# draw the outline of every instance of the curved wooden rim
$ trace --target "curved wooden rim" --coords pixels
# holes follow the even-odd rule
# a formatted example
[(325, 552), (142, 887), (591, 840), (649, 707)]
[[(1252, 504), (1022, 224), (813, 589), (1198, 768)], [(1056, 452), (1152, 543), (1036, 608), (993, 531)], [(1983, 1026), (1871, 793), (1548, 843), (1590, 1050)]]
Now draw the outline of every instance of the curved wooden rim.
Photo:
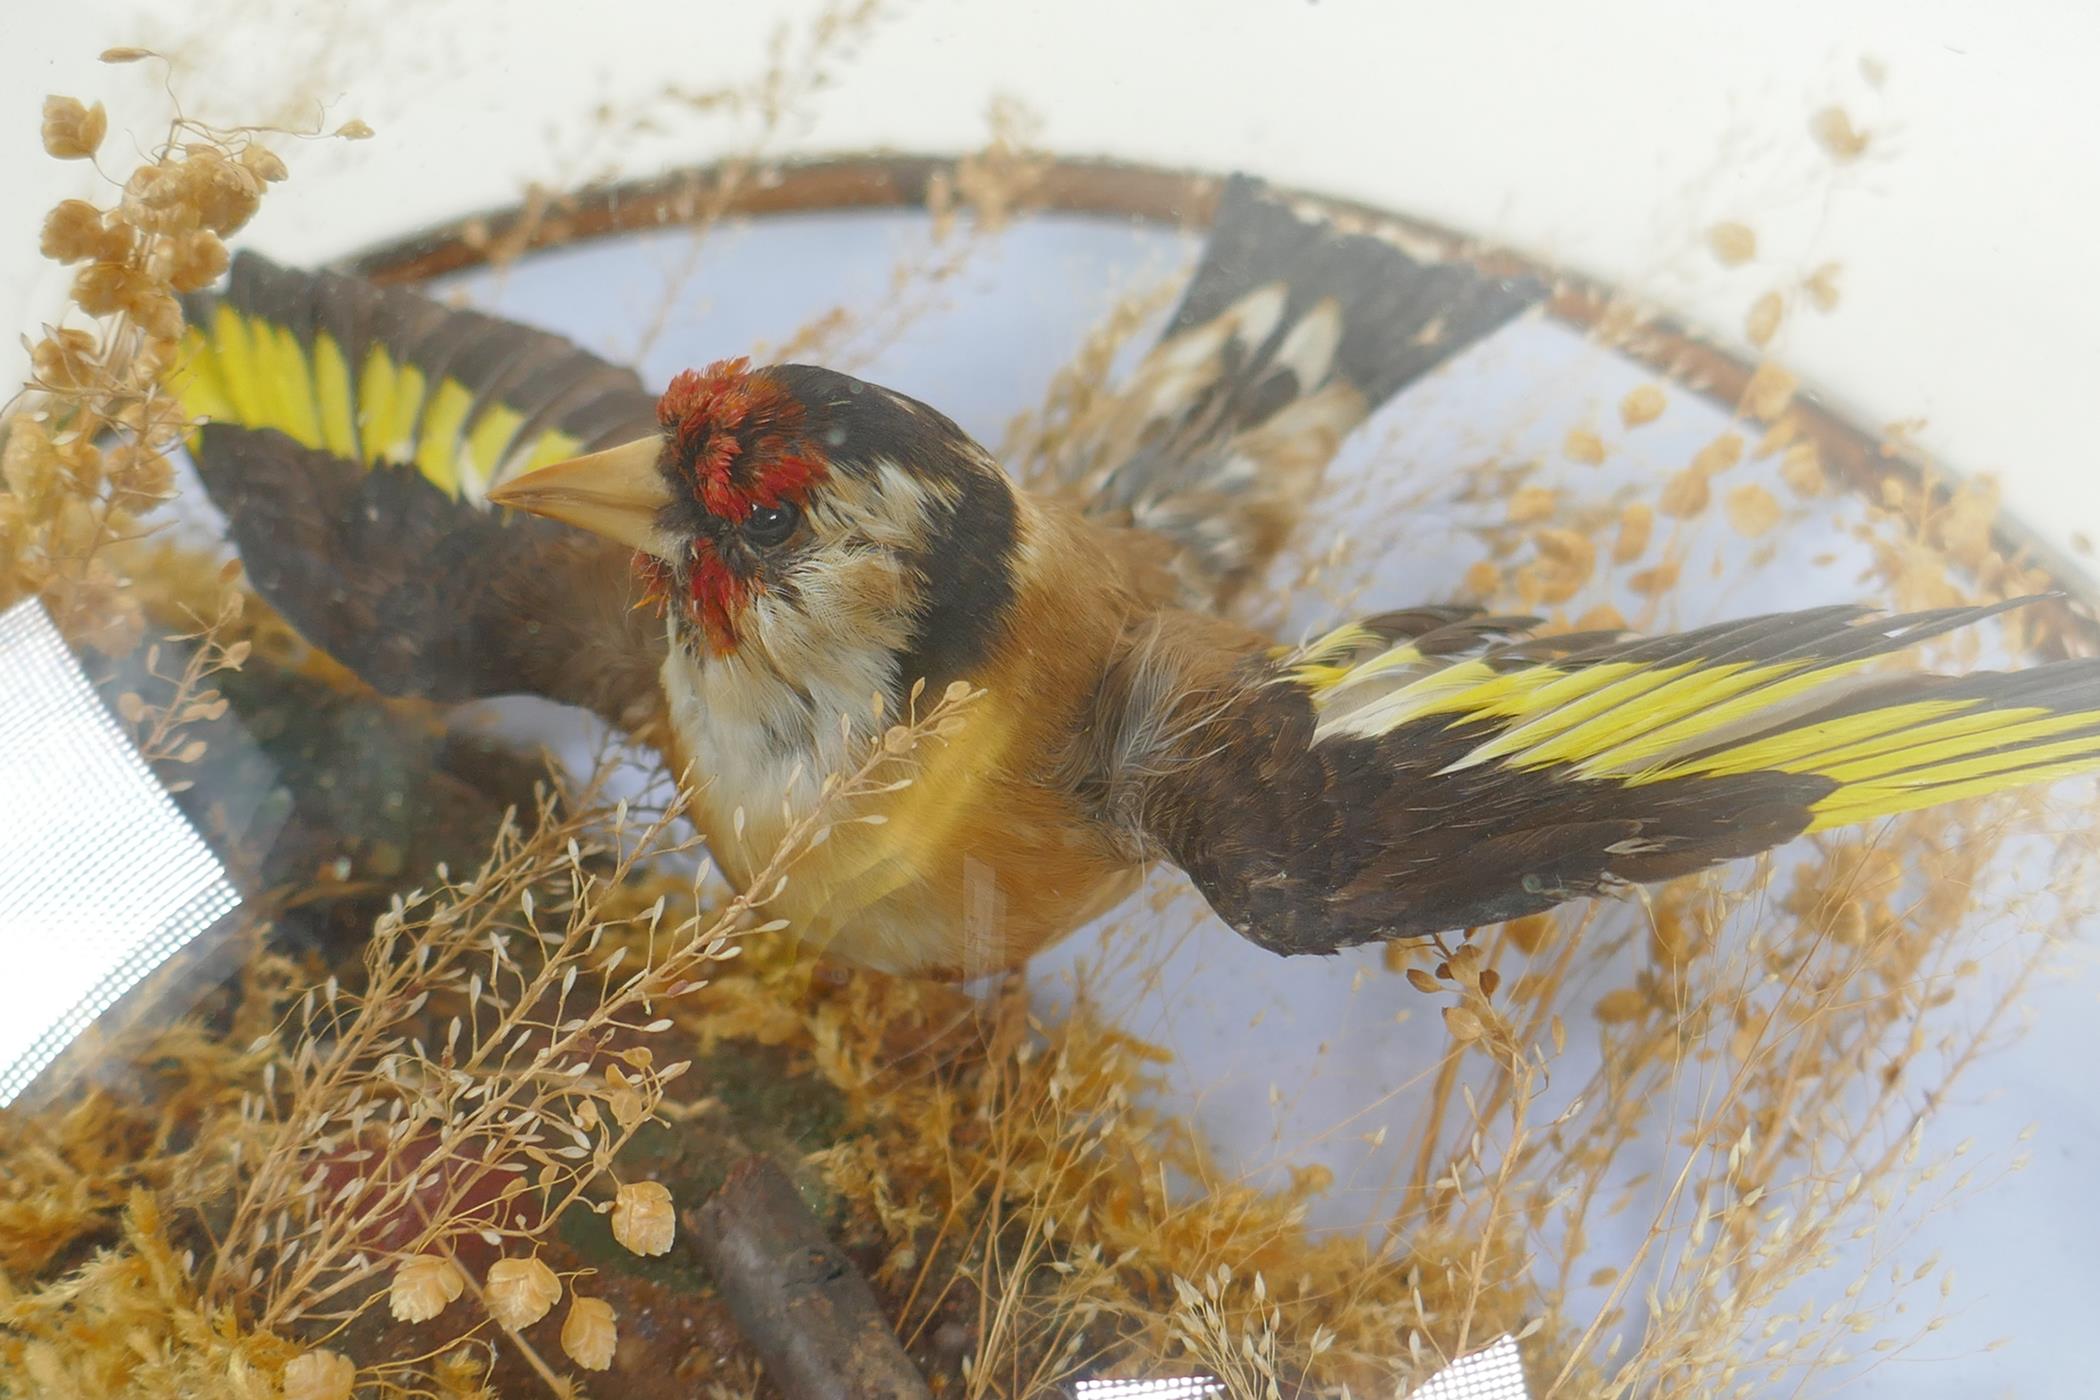
[[(555, 197), (534, 194), (518, 205), (456, 221), (385, 243), (351, 260), (353, 270), (380, 281), (414, 282), (517, 255), (599, 237), (694, 222), (703, 212), (745, 218), (801, 211), (924, 207), (933, 177), (954, 167), (954, 157), (866, 154), (753, 167), (704, 166)], [(1203, 173), (1107, 160), (1066, 158), (1051, 160), (1030, 192), (1027, 207), (1201, 228), (1213, 217), (1221, 180)], [(1430, 223), (1354, 202), (1293, 190), (1288, 193), (1341, 222), (1376, 228), (1474, 260), (1490, 270), (1529, 273), (1554, 286), (1548, 314), (1584, 329), (1596, 329), (1616, 306), (1609, 288)], [(1791, 407), (1803, 437), (1815, 444), (1824, 466), (1852, 491), (1878, 495), (1890, 475), (1944, 503), (1952, 490), (1949, 475), (1885, 444), (1824, 407), (1804, 387)], [(1699, 339), (1678, 323), (1660, 317), (1641, 321), (1636, 333), (1615, 340), (1613, 348), (1687, 389), (1735, 411), (1742, 401), (1756, 367)], [(2043, 570), (2078, 607), (2067, 616), (2089, 644), (2100, 645), (2100, 578), (2002, 511), (1993, 525), (1994, 544), (2009, 558)]]

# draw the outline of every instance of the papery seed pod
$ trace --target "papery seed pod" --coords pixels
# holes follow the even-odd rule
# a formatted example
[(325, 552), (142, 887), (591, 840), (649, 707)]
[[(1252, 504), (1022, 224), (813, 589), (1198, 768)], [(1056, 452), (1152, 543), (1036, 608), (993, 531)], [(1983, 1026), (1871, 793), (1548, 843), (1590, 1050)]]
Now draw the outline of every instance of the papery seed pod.
[(98, 261), (84, 268), (76, 275), (72, 290), (73, 300), (89, 315), (109, 315), (128, 311), (158, 291), (152, 280), (141, 271), (121, 262)]
[(264, 181), (274, 183), (288, 178), (288, 170), (281, 158), (264, 146), (251, 143), (240, 152), (239, 161)]
[(490, 1267), (484, 1288), (489, 1313), (498, 1323), (513, 1329), (525, 1328), (543, 1319), (560, 1298), (562, 1291), (559, 1279), (545, 1263), (536, 1257), (500, 1259)]
[(199, 224), (199, 212), (189, 200), (182, 161), (165, 159), (157, 163), (139, 167), (127, 179), (118, 213), (123, 221), (151, 233), (180, 233), (195, 229)]
[(225, 273), (229, 262), (228, 250), (218, 235), (208, 230), (199, 230), (180, 239), (173, 248), (166, 275), (170, 284), (179, 292), (195, 292), (209, 286)]
[(1630, 427), (1649, 423), (1660, 417), (1666, 406), (1666, 400), (1661, 390), (1653, 384), (1644, 384), (1632, 389), (1622, 400), (1619, 411), (1623, 423)]
[(1725, 504), (1730, 523), (1739, 534), (1751, 538), (1762, 537), (1779, 523), (1782, 513), (1777, 499), (1762, 485), (1751, 481), (1728, 494)]
[(1784, 300), (1777, 292), (1766, 292), (1755, 301), (1746, 317), (1745, 334), (1752, 343), (1760, 347), (1767, 345), (1777, 334), (1784, 316)]
[(129, 254), (133, 233), (127, 228), (111, 228), (105, 221), (104, 211), (85, 200), (67, 199), (54, 206), (47, 214), (41, 231), (39, 247), (43, 256), (64, 263), (97, 259), (120, 260)]
[(180, 305), (173, 295), (156, 288), (152, 294), (143, 297), (129, 309), (135, 322), (151, 336), (166, 339), (180, 335), (183, 323)]
[(389, 1290), (389, 1309), (397, 1320), (414, 1323), (433, 1319), (460, 1295), (464, 1287), (464, 1279), (451, 1259), (434, 1256), (412, 1256), (398, 1265)]
[(246, 166), (230, 160), (212, 148), (193, 148), (182, 168), (187, 195), (204, 228), (221, 235), (231, 234), (246, 224), (258, 208), (264, 185), (262, 177)]
[(53, 95), (45, 99), (42, 111), (42, 142), (47, 153), (58, 159), (90, 159), (99, 148), (107, 129), (107, 115), (100, 101), (90, 107), (71, 97)]
[(1748, 261), (1756, 255), (1757, 241), (1754, 230), (1739, 222), (1730, 221), (1714, 225), (1707, 233), (1708, 244), (1715, 257), (1725, 266), (1736, 266)]
[(612, 1213), (612, 1231), (617, 1241), (633, 1253), (648, 1256), (658, 1256), (668, 1252), (675, 1238), (676, 1220), (673, 1199), (668, 1189), (658, 1182), (642, 1180), (619, 1187)]
[(561, 1333), (561, 1344), (565, 1353), (580, 1366), (588, 1370), (603, 1371), (610, 1366), (617, 1344), (617, 1330), (614, 1309), (603, 1299), (578, 1296), (574, 1300), (564, 1320)]
[(283, 1376), (283, 1400), (350, 1400), (357, 1367), (346, 1357), (325, 1348), (300, 1354), (286, 1365)]
[(31, 349), (32, 370), (37, 382), (52, 390), (61, 393), (76, 392), (92, 384), (98, 368), (94, 358), (97, 344), (94, 336), (76, 328), (60, 328), (35, 344)]

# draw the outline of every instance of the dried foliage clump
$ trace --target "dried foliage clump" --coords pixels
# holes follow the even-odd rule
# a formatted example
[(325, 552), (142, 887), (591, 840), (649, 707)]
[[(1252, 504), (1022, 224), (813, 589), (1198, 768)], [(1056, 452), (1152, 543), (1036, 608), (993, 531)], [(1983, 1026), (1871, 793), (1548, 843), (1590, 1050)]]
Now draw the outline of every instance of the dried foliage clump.
[[(40, 1288), (8, 1288), (0, 1371), (87, 1393), (270, 1394), (273, 1382), (323, 1393), (346, 1362), (317, 1359), (289, 1337), (346, 1345), (357, 1383), (383, 1394), (425, 1394), (444, 1380), (437, 1362), (493, 1327), (558, 1394), (572, 1387), (527, 1336), (581, 1280), (556, 1273), (537, 1252), (572, 1209), (612, 1215), (611, 1237), (639, 1256), (666, 1253), (673, 1231), (671, 1194), (655, 1181), (620, 1181), (614, 1158), (656, 1116), (691, 1061), (660, 1058), (653, 1047), (747, 936), (777, 933), (762, 908), (785, 887), (793, 861), (868, 798), (905, 782), (919, 749), (954, 732), (974, 695), (962, 686), (888, 732), (857, 770), (830, 778), (747, 891), (717, 901), (698, 898), (704, 863), (671, 912), (667, 894), (636, 904), (642, 863), (692, 856), (676, 799), (642, 822), (584, 792), (546, 795), (529, 821), (505, 824), (480, 868), (433, 890), (404, 893), (375, 926), (354, 980), (332, 975), (297, 998), (278, 1023), (237, 1051), (189, 1026), (154, 1038), (138, 1052), (150, 1063), (191, 1048), (212, 1094), (169, 1093), (150, 1111), (95, 1098), (59, 1117), (21, 1159), (49, 1164), (8, 1201), (6, 1279), (48, 1278), (52, 1261), (123, 1213), (119, 1248)], [(558, 1325), (561, 1348), (586, 1369), (603, 1369), (618, 1321), (609, 1301), (579, 1296)], [(375, 1353), (359, 1327), (375, 1310), (440, 1331), (422, 1354)], [(149, 1311), (180, 1369), (155, 1371), (119, 1340)], [(285, 999), (267, 958), (252, 968), (241, 998)], [(139, 1144), (180, 1141), (158, 1171), (164, 1194), (147, 1189), (162, 1159)]]
[[(54, 95), (43, 104), (42, 140), (48, 155), (93, 163), (109, 187), (105, 200), (66, 199), (48, 211), (40, 233), (42, 253), (74, 268), (71, 315), (32, 341), (30, 383), (7, 407), (0, 465), (7, 490), (0, 494), (0, 607), (24, 596), (42, 596), (62, 628), (109, 656), (128, 654), (144, 634), (142, 612), (110, 557), (113, 547), (140, 534), (143, 519), (168, 497), (174, 480), (169, 455), (188, 423), (166, 380), (177, 361), (182, 321), (178, 295), (210, 286), (228, 266), (225, 239), (249, 223), (269, 186), (287, 177), (287, 167), (264, 138), (318, 134), (209, 126), (178, 113), (127, 176), (110, 174), (100, 162), (107, 126), (102, 104)], [(102, 56), (110, 63), (159, 62), (141, 49), (111, 49)]]

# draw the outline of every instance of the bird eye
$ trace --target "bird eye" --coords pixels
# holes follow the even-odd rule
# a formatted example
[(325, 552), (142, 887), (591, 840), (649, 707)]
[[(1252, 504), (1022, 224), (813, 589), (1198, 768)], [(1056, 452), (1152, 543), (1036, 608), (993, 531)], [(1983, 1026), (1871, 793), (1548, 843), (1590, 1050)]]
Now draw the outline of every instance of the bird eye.
[(760, 506), (753, 509), (742, 524), (742, 531), (747, 540), (760, 547), (773, 547), (785, 542), (793, 533), (800, 519), (798, 510), (791, 504), (784, 503), (773, 507)]

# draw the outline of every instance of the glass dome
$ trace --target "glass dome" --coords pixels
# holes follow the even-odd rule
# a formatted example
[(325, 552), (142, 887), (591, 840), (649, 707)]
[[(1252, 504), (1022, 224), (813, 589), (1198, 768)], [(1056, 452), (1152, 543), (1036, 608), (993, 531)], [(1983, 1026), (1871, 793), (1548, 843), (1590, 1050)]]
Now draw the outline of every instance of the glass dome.
[[(535, 17), (464, 2), (425, 11), (86, 12), (19, 20), (18, 89), (58, 93), (4, 145), (41, 224), (2, 248), (21, 305), (0, 507), (0, 1122), (0, 1390), (10, 1394), (1587, 1395), (2061, 1393), (2080, 1359), (2056, 1339), (2100, 1278), (2071, 1230), (2100, 1137), (2059, 1068), (2091, 1050), (2080, 969), (2100, 898), (2089, 837), (2100, 713), (2090, 541), (2100, 505), (2076, 444), (2097, 306), (2051, 229), (2100, 205), (2095, 177), (2018, 135), (2076, 119), (2079, 20), (2054, 12), (1926, 23), (1891, 4), (1832, 21), (1791, 3), (1747, 26), (1630, 4), (1495, 20), (1333, 6), (1018, 10), (828, 4), (701, 16), (672, 5)], [(2005, 255), (2008, 208), (2043, 246)]]

